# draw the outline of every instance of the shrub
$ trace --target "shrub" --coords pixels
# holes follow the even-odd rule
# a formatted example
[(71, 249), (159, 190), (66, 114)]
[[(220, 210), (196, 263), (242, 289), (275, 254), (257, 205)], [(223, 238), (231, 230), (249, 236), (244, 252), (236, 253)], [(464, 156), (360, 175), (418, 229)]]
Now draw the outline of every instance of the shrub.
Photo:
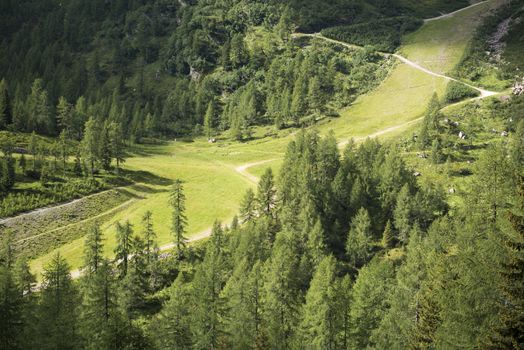
[(471, 98), (479, 96), (479, 92), (476, 90), (468, 86), (461, 83), (455, 81), (451, 81), (447, 86), (447, 90), (445, 96), (445, 101), (448, 103), (452, 103), (460, 101), (467, 98)]
[(369, 45), (380, 51), (393, 52), (401, 43), (401, 39), (403, 35), (419, 28), (423, 24), (422, 20), (411, 17), (402, 16), (391, 18), (374, 20), (369, 22), (345, 26), (338, 26), (322, 30), (322, 35), (332, 39), (362, 46)]

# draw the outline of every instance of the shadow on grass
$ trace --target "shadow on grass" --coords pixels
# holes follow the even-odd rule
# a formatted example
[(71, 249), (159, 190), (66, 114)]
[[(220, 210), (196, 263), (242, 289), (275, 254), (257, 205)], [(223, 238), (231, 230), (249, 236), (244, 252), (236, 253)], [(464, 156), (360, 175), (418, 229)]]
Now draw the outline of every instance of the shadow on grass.
[(131, 180), (136, 183), (142, 183), (154, 185), (159, 186), (170, 186), (173, 182), (171, 179), (165, 178), (151, 173), (147, 171), (138, 171), (122, 170), (121, 175)]

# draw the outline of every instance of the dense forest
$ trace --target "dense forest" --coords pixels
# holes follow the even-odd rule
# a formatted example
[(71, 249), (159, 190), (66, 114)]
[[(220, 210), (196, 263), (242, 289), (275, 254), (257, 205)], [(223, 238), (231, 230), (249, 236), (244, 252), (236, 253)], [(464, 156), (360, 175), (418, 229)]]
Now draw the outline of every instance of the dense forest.
[[(163, 0), (151, 1), (130, 0), (106, 1), (39, 1), (26, 0), (22, 1), (2, 1), (1, 8), (0, 77), (4, 78), (0, 91), (2, 98), (0, 128), (56, 135), (66, 126), (59, 123), (60, 103), (81, 106), (88, 116), (75, 115), (73, 126), (79, 132), (88, 117), (121, 121), (127, 138), (137, 141), (146, 136), (185, 135), (202, 132), (204, 124), (223, 130), (232, 129), (234, 135), (249, 134), (245, 129), (255, 124), (274, 123), (279, 127), (299, 124), (296, 119), (317, 113), (320, 102), (338, 101), (334, 96), (342, 93), (345, 97), (338, 104), (348, 104), (348, 97), (362, 92), (362, 85), (373, 85), (368, 75), (374, 69), (360, 66), (360, 56), (348, 62), (347, 58), (339, 58), (327, 47), (322, 54), (313, 49), (312, 57), (303, 57), (298, 46), (288, 37), (294, 30), (309, 32), (335, 25), (365, 22), (375, 18), (403, 15), (428, 16), (442, 11), (461, 7), (466, 1), (414, 4), (401, 0), (390, 2), (379, 1), (333, 0), (324, 2), (279, 0), (267, 1), (229, 0), (176, 2)], [(283, 90), (286, 100), (303, 99), (316, 89), (325, 101), (306, 101), (298, 106), (283, 106), (283, 116), (273, 112)], [(350, 86), (333, 85), (333, 75), (350, 76)], [(231, 111), (240, 104), (245, 113)], [(206, 111), (211, 119), (206, 122)]]
[[(0, 223), (0, 349), (517, 349), (524, 349), (524, 89), (519, 83), (499, 96), (475, 100), (479, 91), (459, 81), (451, 81), (440, 96), (435, 91), (418, 123), (398, 138), (381, 141), (369, 138), (349, 140), (343, 147), (332, 131), (322, 134), (309, 126), (339, 118), (338, 112), (378, 86), (396, 65), (392, 58), (375, 50), (393, 52), (399, 47), (403, 35), (422, 26), (424, 18), (466, 6), (470, 1), (354, 0), (89, 0), (0, 0), (0, 218), (129, 184), (151, 191), (164, 192), (168, 216), (158, 220), (148, 206), (138, 222), (117, 219), (108, 229), (103, 220), (127, 199), (102, 195), (94, 205), (109, 209), (73, 208), (49, 220), (64, 220), (83, 215), (96, 218), (80, 229), (72, 223), (62, 236), (25, 241), (24, 227), (14, 230)], [(255, 185), (244, 193), (232, 222), (214, 221), (209, 237), (197, 241), (190, 237), (187, 181), (154, 178), (167, 186), (144, 186), (153, 175), (124, 167), (143, 146), (182, 143), (189, 148), (199, 136), (205, 147), (223, 147), (220, 140), (247, 146), (259, 125), (272, 132), (289, 131), (289, 139), (278, 174), (268, 167)], [(502, 57), (519, 58), (522, 6), (517, 0), (490, 17), (481, 25), (453, 75), (490, 87), (489, 73), (505, 81), (508, 88), (520, 63), (485, 58), (486, 42), (508, 16), (513, 22)], [(78, 271), (60, 252), (45, 261), (40, 277), (34, 273), (34, 259), (82, 237), (81, 267)], [(364, 47), (354, 50), (313, 37), (292, 36), (298, 32), (317, 33)], [(169, 230), (171, 241), (168, 251), (159, 246), (159, 229)], [(177, 162), (179, 153), (169, 153)]]
[[(187, 246), (184, 184), (178, 180), (172, 187), (170, 199), (174, 253), (159, 254), (150, 212), (145, 214), (140, 228), (123, 221), (115, 227), (118, 242), (113, 263), (102, 258), (104, 239), (98, 226), (91, 227), (84, 248), (84, 278), (72, 281), (67, 263), (58, 254), (45, 269), (42, 283), (37, 286), (24, 258), (14, 259), (9, 239), (4, 240), (1, 274), (2, 297), (2, 348), (187, 349), (312, 348), (316, 349), (495, 348), (518, 348), (522, 343), (522, 246), (524, 239), (524, 121), (521, 109), (523, 98), (515, 96), (510, 102), (491, 107), (510, 121), (511, 138), (491, 144), (476, 164), (474, 177), (461, 205), (450, 208), (444, 190), (429, 183), (417, 182), (399, 151), (399, 145), (385, 145), (371, 139), (357, 146), (351, 142), (340, 155), (334, 136), (319, 137), (315, 132), (301, 132), (288, 147), (280, 176), (275, 177), (269, 168), (260, 180), (257, 191), (247, 190), (238, 215), (227, 227), (216, 221), (210, 240), (202, 244)], [(438, 164), (448, 150), (437, 100), (431, 101), (419, 134), (442, 140), (442, 151), (431, 146), (432, 162)], [(423, 150), (431, 147), (420, 139), (412, 147)]]

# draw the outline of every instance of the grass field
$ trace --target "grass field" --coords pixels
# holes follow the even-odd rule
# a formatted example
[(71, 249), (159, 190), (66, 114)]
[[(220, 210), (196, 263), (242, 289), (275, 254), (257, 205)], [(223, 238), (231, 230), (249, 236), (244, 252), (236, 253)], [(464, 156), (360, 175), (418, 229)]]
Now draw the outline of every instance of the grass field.
[[(176, 178), (183, 179), (187, 199), (188, 237), (194, 236), (208, 229), (216, 218), (228, 222), (237, 211), (240, 199), (247, 188), (256, 186), (252, 180), (235, 170), (238, 166), (265, 161), (269, 162), (247, 169), (252, 175), (260, 176), (268, 166), (278, 172), (288, 143), (296, 130), (282, 130), (276, 137), (266, 137), (269, 127), (256, 129), (254, 140), (244, 143), (222, 140), (215, 144), (209, 144), (204, 139), (191, 143), (174, 142), (161, 146), (138, 147), (125, 165), (126, 169), (142, 172), (143, 178), (138, 180), (145, 198), (133, 202), (126, 210), (119, 212), (102, 224), (105, 235), (105, 252), (111, 257), (115, 244), (115, 222), (129, 219), (137, 232), (141, 230), (141, 217), (146, 210), (152, 210), (159, 243), (163, 245), (172, 241), (170, 233), (170, 210), (168, 200), (170, 184)], [(315, 127), (322, 135), (332, 130), (341, 142), (354, 137), (363, 137), (391, 128), (391, 130), (380, 136), (387, 138), (395, 137), (413, 128), (413, 121), (422, 115), (430, 98), (435, 91), (442, 97), (448, 81), (424, 73), (400, 62), (377, 89), (357, 99), (353, 106), (341, 111), (341, 117), (324, 121)], [(417, 32), (410, 34), (401, 50), (404, 55), (437, 72), (447, 72), (457, 64), (479, 20), (479, 16), (500, 1), (495, 0), (460, 13), (457, 17), (427, 23)], [(83, 239), (79, 238), (59, 248), (74, 269), (81, 266), (83, 251)], [(38, 273), (52, 256), (53, 252), (32, 261), (32, 269)]]

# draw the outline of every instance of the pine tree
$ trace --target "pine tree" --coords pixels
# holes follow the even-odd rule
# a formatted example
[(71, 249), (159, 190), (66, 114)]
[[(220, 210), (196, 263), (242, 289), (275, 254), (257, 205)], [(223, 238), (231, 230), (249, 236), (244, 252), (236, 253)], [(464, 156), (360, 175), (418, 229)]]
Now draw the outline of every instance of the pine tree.
[(220, 348), (223, 343), (224, 328), (223, 319), (225, 311), (224, 306), (225, 301), (221, 294), (222, 289), (226, 281), (225, 268), (225, 261), (222, 244), (223, 240), (222, 237), (223, 233), (219, 224), (215, 223), (211, 236), (211, 240), (208, 244), (203, 262), (196, 271), (193, 283), (195, 309), (193, 313), (193, 317), (191, 328), (193, 335), (195, 349), (215, 349)]
[(438, 97), (437, 93), (434, 93), (426, 109), (425, 115), (422, 124), (421, 130), (418, 139), (419, 144), (422, 149), (426, 149), (430, 144), (433, 137), (438, 133), (439, 127), (438, 123), (439, 113), (441, 106)]
[(183, 252), (186, 246), (187, 240), (185, 236), (185, 228), (187, 224), (187, 219), (185, 215), (185, 196), (183, 188), (182, 181), (177, 178), (174, 182), (170, 195), (170, 204), (173, 210), (172, 217), (172, 222), (171, 231), (174, 237), (175, 243), (176, 253), (179, 260), (183, 256)]
[(361, 208), (353, 219), (346, 243), (346, 253), (350, 263), (354, 268), (358, 268), (366, 264), (370, 256), (370, 245), (372, 236), (371, 229), (371, 222), (367, 210), (363, 208)]
[(67, 137), (65, 129), (64, 131), (63, 129), (61, 133), (60, 133), (58, 141), (59, 153), (62, 160), (62, 164), (63, 174), (64, 178), (66, 176), (67, 166), (67, 162), (69, 154), (69, 149)]
[(39, 145), (39, 143), (35, 132), (34, 131), (31, 133), (30, 142), (29, 140), (28, 150), (32, 157), (32, 163), (33, 167), (32, 168), (33, 172), (36, 172), (36, 155)]
[(85, 161), (89, 164), (89, 168), (91, 176), (94, 177), (96, 163), (100, 160), (100, 130), (97, 124), (97, 122), (94, 118), (90, 118), (85, 125), (85, 130), (81, 145), (82, 151), (82, 156)]
[(100, 161), (103, 169), (107, 172), (111, 169), (111, 163), (113, 156), (111, 141), (110, 130), (110, 126), (107, 121), (103, 126), (100, 131), (100, 138), (99, 142), (100, 152)]
[(323, 106), (324, 101), (322, 94), (321, 88), (321, 84), (319, 78), (316, 76), (309, 81), (308, 94), (309, 108), (315, 111), (316, 112), (320, 112), (320, 111)]
[(117, 123), (111, 123), (109, 127), (109, 135), (111, 151), (112, 155), (116, 162), (116, 168), (117, 174), (119, 173), (121, 164), (125, 162), (126, 155), (125, 150), (124, 133), (123, 135), (122, 125)]
[(395, 239), (392, 227), (390, 220), (388, 220), (382, 236), (381, 244), (384, 249), (389, 249), (393, 247), (394, 247)]
[(274, 211), (276, 204), (276, 191), (274, 182), (273, 173), (271, 168), (267, 168), (263, 175), (261, 177), (258, 186), (257, 201), (260, 214), (267, 217), (274, 217)]
[(156, 257), (158, 253), (158, 246), (156, 242), (156, 238), (157, 236), (154, 230), (153, 225), (152, 212), (148, 210), (144, 214), (142, 218), (143, 229), (144, 245), (144, 252), (146, 260), (147, 265), (150, 267), (152, 263), (156, 260)]
[(169, 299), (160, 312), (150, 323), (150, 332), (155, 335), (152, 339), (159, 348), (188, 350), (192, 348), (191, 319), (193, 310), (191, 304), (191, 298), (194, 294), (190, 287), (190, 284), (185, 281), (184, 273), (180, 273), (168, 291), (169, 295)]
[(62, 130), (62, 132), (65, 132), (67, 137), (72, 136), (74, 129), (73, 131), (74, 126), (73, 113), (72, 105), (62, 96), (59, 100), (57, 107), (57, 121), (58, 125)]
[(285, 232), (280, 232), (277, 235), (270, 259), (266, 261), (264, 270), (263, 287), (263, 318), (267, 330), (269, 346), (268, 347), (276, 349), (285, 349), (289, 348), (296, 331), (299, 319), (299, 307), (302, 300), (302, 296), (299, 288), (300, 282), (298, 272), (300, 260), (295, 247), (292, 242), (291, 235)]
[(236, 265), (232, 275), (224, 288), (223, 294), (227, 302), (228, 318), (227, 316), (226, 332), (229, 336), (229, 347), (235, 349), (258, 349), (264, 341), (264, 337), (262, 329), (262, 305), (261, 301), (262, 279), (261, 263), (257, 262), (250, 271), (248, 261), (245, 257), (240, 263)]
[(5, 79), (0, 80), (0, 130), (6, 129), (8, 125), (11, 125), (13, 121), (11, 101), (9, 95), (7, 83)]
[(302, 320), (300, 327), (300, 344), (306, 344), (315, 349), (339, 349), (341, 346), (338, 342), (339, 333), (343, 331), (343, 315), (344, 310), (340, 308), (338, 303), (339, 294), (337, 289), (336, 270), (336, 259), (332, 256), (326, 256), (320, 263), (317, 268), (306, 296), (306, 302), (303, 309)]
[(375, 258), (368, 264), (360, 270), (357, 278), (353, 287), (351, 308), (350, 313), (350, 348), (357, 349), (374, 348), (373, 340), (371, 337), (372, 331), (377, 328), (387, 309), (387, 302), (386, 298), (392, 285), (392, 280), (394, 277), (394, 270), (390, 261)]
[(84, 269), (87, 270), (88, 274), (92, 274), (96, 273), (99, 267), (103, 261), (103, 238), (101, 230), (99, 224), (93, 224), (88, 230), (88, 231), (84, 245)]
[(500, 325), (496, 328), (495, 343), (497, 347), (504, 348), (521, 349), (524, 345), (524, 301), (522, 297), (524, 293), (524, 258), (522, 254), (524, 250), (524, 176), (521, 175), (518, 179), (519, 182), (515, 199), (515, 204), (509, 212), (507, 216), (504, 235), (504, 246), (507, 256), (507, 260), (501, 265), (501, 274), (503, 283), (501, 286), (502, 293), (500, 319)]
[(21, 295), (17, 289), (13, 275), (11, 270), (5, 266), (0, 266), (0, 347), (3, 349), (14, 349), (18, 348), (19, 333), (21, 333), (22, 313), (21, 307), (22, 307)]
[(65, 349), (76, 348), (79, 342), (78, 329), (78, 294), (71, 278), (69, 264), (57, 253), (48, 265), (44, 268), (43, 277), (42, 289), (38, 314), (37, 337), (40, 349)]
[(247, 223), (252, 221), (256, 218), (257, 212), (257, 204), (256, 200), (255, 195), (252, 189), (248, 189), (244, 195), (240, 205), (240, 213), (241, 223)]
[(443, 158), (442, 147), (438, 138), (435, 138), (433, 141), (431, 151), (431, 160), (433, 164), (440, 164), (443, 160)]
[(205, 116), (204, 117), (204, 132), (207, 138), (211, 139), (214, 134), (214, 127), (215, 121), (214, 123), (215, 115), (215, 110), (213, 101), (210, 101), (208, 105)]
[(123, 224), (118, 222), (116, 225), (117, 246), (116, 246), (114, 251), (120, 278), (124, 278), (128, 274), (129, 261), (131, 253), (132, 245), (132, 237), (133, 233), (132, 226), (128, 220)]
[(80, 333), (85, 341), (85, 349), (106, 349), (124, 347), (126, 341), (125, 334), (125, 324), (118, 303), (116, 283), (111, 266), (107, 260), (103, 260), (96, 272), (91, 275), (87, 276), (84, 282), (83, 295), (80, 318)]
[(396, 228), (398, 232), (398, 239), (402, 244), (406, 244), (408, 240), (409, 236), (408, 236), (411, 229), (412, 221), (412, 202), (413, 200), (410, 194), (408, 185), (405, 185), (401, 190), (398, 195), (397, 200), (393, 214), (394, 222)]

